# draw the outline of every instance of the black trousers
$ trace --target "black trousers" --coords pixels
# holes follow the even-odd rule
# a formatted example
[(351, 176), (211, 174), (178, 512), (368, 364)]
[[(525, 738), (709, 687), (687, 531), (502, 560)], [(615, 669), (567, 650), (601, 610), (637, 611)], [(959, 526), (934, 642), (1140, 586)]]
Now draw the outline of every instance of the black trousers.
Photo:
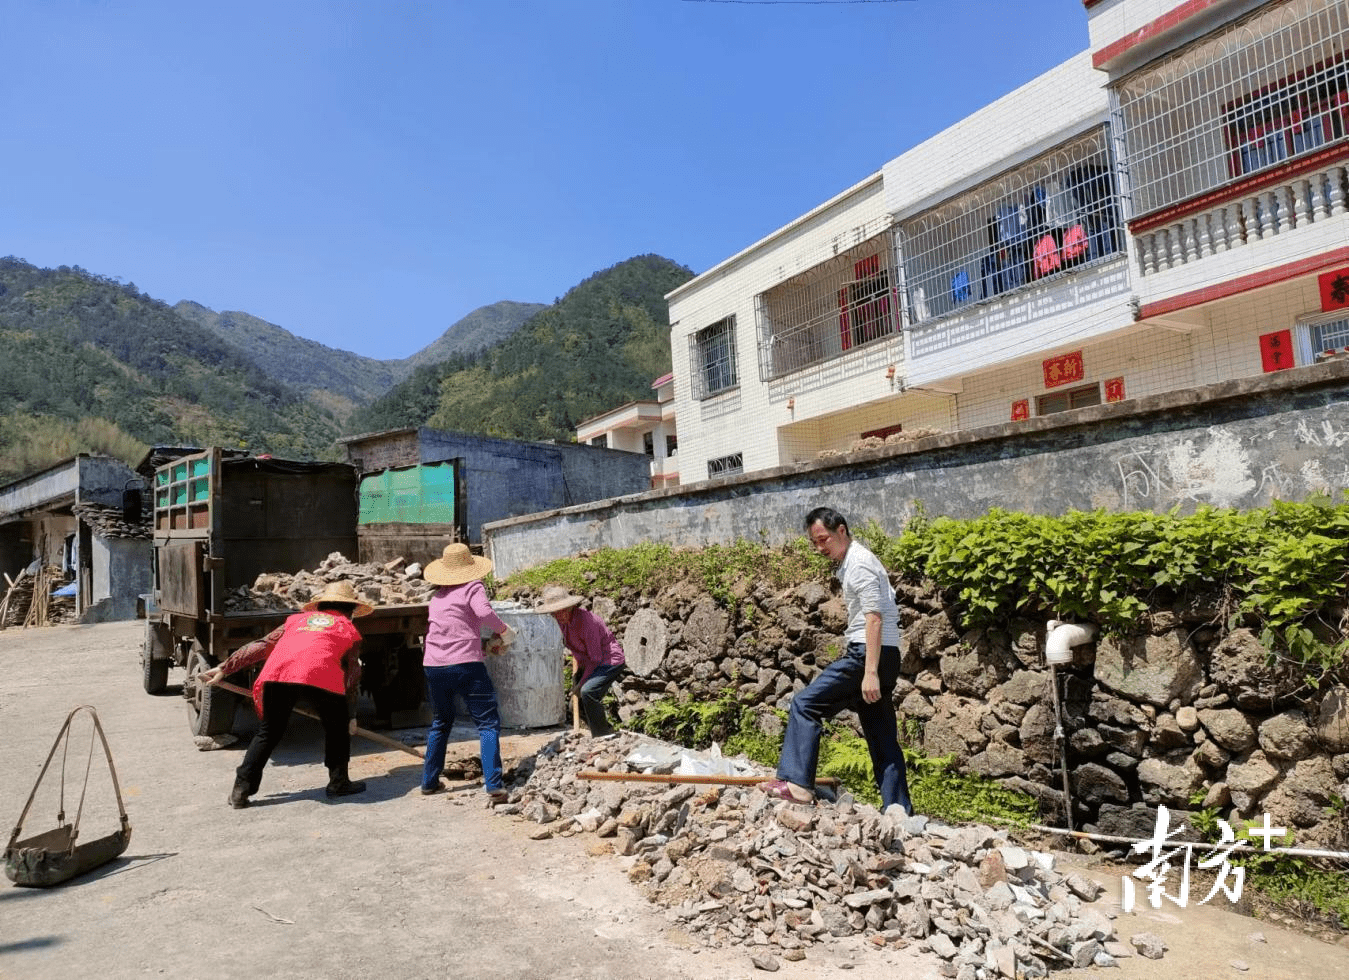
[(247, 783), (250, 794), (258, 791), (266, 763), (283, 737), (296, 704), (303, 697), (310, 701), (318, 713), (325, 735), (325, 764), (329, 770), (330, 781), (347, 777), (350, 757), (350, 742), (346, 696), (308, 685), (279, 682), (267, 682), (263, 684), (261, 722), (235, 774)]

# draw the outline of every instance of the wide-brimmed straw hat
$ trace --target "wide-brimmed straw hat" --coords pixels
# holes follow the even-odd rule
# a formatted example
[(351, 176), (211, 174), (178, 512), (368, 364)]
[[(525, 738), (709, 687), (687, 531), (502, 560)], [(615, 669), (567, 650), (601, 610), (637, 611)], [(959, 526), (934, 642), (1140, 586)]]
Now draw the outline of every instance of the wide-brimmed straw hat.
[(352, 618), (366, 615), (372, 612), (374, 607), (362, 601), (349, 581), (339, 580), (326, 585), (323, 590), (302, 607), (304, 611), (315, 611), (321, 603), (340, 603), (353, 605)]
[(546, 587), (542, 592), (539, 602), (534, 606), (534, 611), (542, 613), (552, 613), (577, 606), (583, 602), (583, 597), (573, 595), (564, 587), (555, 585)]
[(428, 563), (423, 572), (423, 579), (432, 584), (442, 586), (461, 585), (484, 577), (493, 571), (493, 561), (484, 557), (472, 555), (468, 546), (461, 543), (451, 543), (444, 548), (442, 557)]

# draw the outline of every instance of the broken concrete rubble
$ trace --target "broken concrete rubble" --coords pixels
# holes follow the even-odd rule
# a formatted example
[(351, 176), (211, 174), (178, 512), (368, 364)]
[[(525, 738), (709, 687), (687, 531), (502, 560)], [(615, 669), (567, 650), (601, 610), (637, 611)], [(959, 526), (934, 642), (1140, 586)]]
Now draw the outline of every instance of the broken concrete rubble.
[(339, 552), (332, 552), (313, 571), (305, 570), (292, 574), (267, 572), (259, 575), (251, 586), (239, 586), (226, 596), (226, 609), (231, 612), (276, 609), (299, 609), (328, 584), (340, 580), (349, 581), (363, 601), (378, 606), (423, 604), (427, 602), (436, 588), (422, 578), (420, 564), (407, 565), (402, 558), (383, 563), (359, 563), (351, 561)]
[(840, 937), (863, 935), (875, 945), (918, 945), (946, 961), (949, 976), (977, 980), (999, 977), (1033, 977), (1077, 965), (1113, 966), (1112, 951), (1129, 955), (1113, 931), (1114, 908), (1098, 901), (1103, 889), (1084, 875), (1058, 872), (1053, 855), (1013, 844), (1006, 831), (980, 825), (950, 826), (892, 807), (884, 813), (841, 792), (836, 801), (808, 806), (776, 801), (752, 786), (693, 785), (582, 779), (583, 770), (613, 773), (643, 771), (636, 763), (680, 751), (646, 737), (626, 732), (605, 741), (572, 732), (553, 741), (516, 775), (508, 802), (494, 811), (538, 824), (532, 839), (590, 833), (609, 841), (613, 852), (628, 864), (628, 876), (650, 900), (666, 908), (667, 917), (711, 947), (740, 946), (764, 963)]

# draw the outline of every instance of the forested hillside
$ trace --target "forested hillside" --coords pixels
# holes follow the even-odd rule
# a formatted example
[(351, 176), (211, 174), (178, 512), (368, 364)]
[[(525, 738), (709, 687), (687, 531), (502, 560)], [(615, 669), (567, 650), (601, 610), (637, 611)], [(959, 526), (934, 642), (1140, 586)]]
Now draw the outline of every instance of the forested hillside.
[(399, 361), (380, 360), (333, 348), (295, 335), (281, 327), (246, 313), (234, 311), (218, 312), (191, 301), (181, 301), (172, 308), (179, 315), (208, 329), (237, 348), (262, 372), (296, 390), (340, 419), (345, 419), (357, 406), (367, 404), (385, 392), (406, 374)]
[[(429, 365), (460, 354), (475, 353), (505, 340), (532, 316), (548, 307), (542, 304), (504, 301), (478, 308), (453, 324), (431, 344), (406, 359), (376, 359), (337, 349), (295, 335), (281, 327), (244, 312), (217, 312), (189, 300), (174, 305), (174, 312), (209, 329), (244, 353), (259, 370), (302, 393), (322, 410), (333, 413), (339, 420), (346, 420), (357, 407), (370, 404), (420, 366)], [(379, 324), (371, 327), (387, 334), (400, 330), (405, 325)]]
[(447, 360), (460, 355), (472, 355), (506, 340), (531, 318), (549, 307), (545, 304), (504, 301), (501, 301), (475, 310), (455, 323), (437, 340), (398, 364), (403, 368), (397, 380), (403, 380), (415, 369)]
[(6, 355), (0, 359), (0, 481), (16, 478), (80, 452), (103, 452), (132, 462), (152, 443), (240, 446), (296, 457), (331, 457), (338, 422), (329, 414), (318, 411), (294, 391), (262, 374), (238, 349), (135, 288), (73, 267), (43, 270), (13, 257), (0, 260), (0, 342)]
[(631, 400), (651, 397), (651, 381), (671, 370), (666, 293), (692, 278), (692, 271), (661, 256), (649, 255), (635, 257), (589, 277), (494, 348), (416, 369), (409, 378), (366, 409), (355, 413), (347, 427), (349, 434), (428, 424), (439, 428), (517, 438), (572, 440), (578, 422)]
[(340, 458), (337, 435), (419, 425), (519, 438), (571, 440), (577, 422), (631, 400), (651, 397), (650, 382), (671, 369), (665, 294), (692, 277), (691, 270), (650, 254), (625, 261), (582, 282), (551, 307), (506, 301), (473, 311), (422, 352), (402, 361), (380, 361), (325, 347), (246, 313), (217, 313), (190, 301), (173, 308), (127, 284), (71, 266), (45, 270), (13, 257), (0, 260), (0, 476), (1, 483), (38, 471), (80, 452), (104, 453), (134, 464), (152, 444), (240, 447), (292, 458)]

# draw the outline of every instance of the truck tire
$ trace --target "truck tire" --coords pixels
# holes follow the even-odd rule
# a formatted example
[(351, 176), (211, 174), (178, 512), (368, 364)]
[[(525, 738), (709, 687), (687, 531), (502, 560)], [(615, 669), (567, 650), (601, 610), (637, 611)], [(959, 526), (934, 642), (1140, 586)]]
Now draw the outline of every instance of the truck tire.
[(194, 736), (213, 736), (227, 733), (232, 729), (237, 698), (233, 693), (199, 683), (198, 676), (210, 666), (198, 643), (194, 643), (187, 659), (187, 675), (183, 687), (183, 693), (188, 705), (189, 725)]
[(149, 694), (156, 695), (163, 694), (167, 686), (168, 673), (171, 663), (167, 655), (172, 643), (167, 627), (163, 624), (147, 620), (146, 633), (141, 652), (144, 690)]

